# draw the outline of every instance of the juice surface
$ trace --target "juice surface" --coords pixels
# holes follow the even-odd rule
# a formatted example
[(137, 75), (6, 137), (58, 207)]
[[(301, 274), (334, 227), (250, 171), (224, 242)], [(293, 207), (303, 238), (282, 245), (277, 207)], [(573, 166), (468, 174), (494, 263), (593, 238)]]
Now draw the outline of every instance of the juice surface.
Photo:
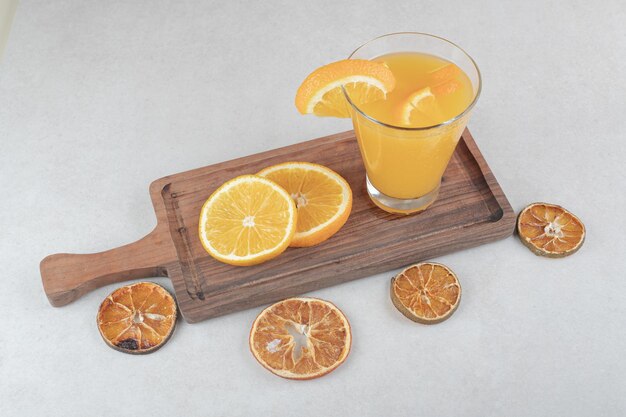
[[(400, 199), (411, 199), (418, 198), (436, 190), (469, 116), (465, 115), (453, 123), (447, 125), (425, 130), (406, 130), (382, 125), (372, 121), (352, 109), (353, 122), (369, 180), (376, 189), (388, 196)], [(374, 59), (387, 65), (396, 77), (396, 87), (385, 99), (363, 105), (358, 108), (368, 116), (380, 122), (394, 126), (408, 128), (433, 126), (454, 118), (463, 112), (471, 103), (474, 97), (474, 89), (468, 76), (456, 65), (442, 58), (427, 54), (409, 52), (384, 55)]]
[[(373, 60), (385, 63), (393, 73), (396, 80), (396, 87), (392, 92), (388, 93), (385, 100), (380, 100), (360, 106), (363, 112), (377, 120), (387, 124), (408, 127), (423, 127), (435, 125), (451, 119), (463, 112), (469, 105), (474, 97), (472, 84), (468, 76), (454, 64), (442, 58), (433, 55), (420, 53), (395, 53), (381, 56)], [(402, 109), (407, 106), (411, 94), (429, 87), (434, 98), (412, 113), (408, 124), (402, 117)]]

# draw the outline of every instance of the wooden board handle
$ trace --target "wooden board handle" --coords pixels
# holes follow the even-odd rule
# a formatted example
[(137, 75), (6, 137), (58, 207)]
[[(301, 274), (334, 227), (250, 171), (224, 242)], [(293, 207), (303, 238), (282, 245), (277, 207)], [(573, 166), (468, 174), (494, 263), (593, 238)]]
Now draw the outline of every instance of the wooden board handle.
[(168, 259), (167, 253), (171, 248), (159, 240), (156, 229), (140, 240), (121, 247), (98, 253), (90, 254), (73, 254), (61, 253), (48, 256), (41, 261), (40, 268), (44, 290), (51, 304), (56, 307), (65, 305), (75, 300), (88, 292), (106, 285), (134, 279), (167, 275), (166, 269), (160, 266)]

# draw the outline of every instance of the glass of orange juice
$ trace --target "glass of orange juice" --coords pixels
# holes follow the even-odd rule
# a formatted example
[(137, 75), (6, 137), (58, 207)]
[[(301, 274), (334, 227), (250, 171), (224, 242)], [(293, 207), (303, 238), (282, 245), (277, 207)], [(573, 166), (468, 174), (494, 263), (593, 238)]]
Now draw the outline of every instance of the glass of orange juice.
[(356, 106), (344, 88), (344, 93), (348, 101), (355, 132), (366, 170), (366, 181), (368, 193), (375, 204), (388, 212), (407, 214), (424, 210), (435, 201), (438, 195), (442, 176), (480, 94), (481, 78), (479, 70), (472, 58), (458, 46), (442, 38), (422, 33), (393, 33), (376, 38), (359, 47), (350, 55), (348, 59), (367, 59), (384, 63), (393, 73), (396, 80), (395, 88), (386, 95), (384, 99)]

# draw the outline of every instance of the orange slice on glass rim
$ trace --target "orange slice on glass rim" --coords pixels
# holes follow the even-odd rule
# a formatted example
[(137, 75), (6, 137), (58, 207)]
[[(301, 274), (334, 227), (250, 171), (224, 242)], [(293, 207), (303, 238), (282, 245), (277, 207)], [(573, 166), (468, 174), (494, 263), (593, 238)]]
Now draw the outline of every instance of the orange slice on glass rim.
[(387, 93), (393, 90), (395, 86), (395, 78), (390, 69), (382, 63), (366, 60), (353, 59), (355, 60), (341, 60), (318, 68), (306, 77), (298, 89), (294, 103), (301, 114), (314, 114), (318, 116), (329, 116), (346, 118), (350, 117), (349, 107), (341, 87), (345, 88), (346, 92), (354, 104), (358, 105), (385, 98)]
[(579, 218), (561, 206), (545, 203), (533, 203), (528, 206), (519, 214), (517, 222), (517, 229), (520, 239), (531, 251), (537, 255), (556, 258), (571, 255), (581, 247), (585, 238), (585, 227)]
[(296, 230), (297, 212), (293, 199), (283, 188), (268, 179), (253, 175), (243, 175), (226, 182), (210, 196), (202, 207), (199, 224), (199, 237), (206, 251), (214, 258), (227, 264), (244, 266), (257, 264), (276, 257), (287, 248)]
[(284, 378), (302, 380), (320, 377), (334, 370), (346, 360), (351, 346), (351, 330), (349, 322), (343, 313), (330, 302), (314, 298), (290, 298), (274, 304), (263, 310), (257, 317), (252, 326), (249, 339), (250, 350), (260, 364), (274, 374)]
[(159, 285), (149, 282), (141, 282), (122, 287), (111, 293), (100, 305), (97, 316), (97, 324), (100, 333), (107, 345), (119, 351), (134, 354), (142, 354), (154, 352), (166, 343), (174, 331), (177, 315), (176, 302), (169, 292)]
[(434, 324), (444, 321), (452, 315), (458, 306), (461, 298), (461, 286), (454, 272), (444, 265), (437, 263), (426, 262), (417, 264), (406, 268), (391, 280), (391, 298), (393, 303), (400, 312), (411, 320), (424, 324)]
[(268, 167), (262, 170), (257, 175), (270, 179), (286, 190), (294, 200), (298, 211), (296, 231), (289, 246), (296, 247), (303, 247), (316, 245), (326, 240), (336, 233), (346, 222), (350, 214), (352, 205), (352, 194), (349, 184), (338, 173), (322, 165), (305, 162), (288, 162)]

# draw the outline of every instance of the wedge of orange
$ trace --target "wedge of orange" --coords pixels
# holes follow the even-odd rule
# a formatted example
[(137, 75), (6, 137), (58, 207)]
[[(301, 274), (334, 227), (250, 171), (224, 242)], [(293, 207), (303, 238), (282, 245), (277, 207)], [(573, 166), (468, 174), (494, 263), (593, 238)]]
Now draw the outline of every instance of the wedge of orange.
[(526, 207), (518, 216), (517, 227), (518, 234), (522, 242), (534, 253), (538, 255), (556, 258), (571, 255), (581, 247), (585, 238), (585, 227), (579, 218), (561, 206), (545, 203), (533, 203)]
[(461, 85), (457, 78), (461, 71), (459, 67), (452, 63), (449, 63), (429, 73), (427, 77), (429, 85), (410, 94), (400, 107), (399, 116), (399, 121), (401, 125), (415, 127), (422, 127), (439, 124), (446, 120), (439, 106), (438, 99), (447, 95), (454, 93)]
[(250, 332), (249, 343), (251, 351), (259, 363), (271, 372), (284, 378), (304, 380), (320, 377), (332, 371), (344, 362), (349, 353), (351, 345), (351, 330), (350, 325), (344, 314), (330, 302), (313, 298), (292, 298), (277, 303), (263, 310), (254, 321)]
[(275, 182), (287, 191), (294, 200), (298, 211), (296, 231), (289, 246), (298, 247), (303, 247), (316, 245), (328, 239), (340, 229), (346, 222), (350, 214), (352, 205), (352, 192), (347, 181), (334, 171), (324, 166), (306, 162), (288, 162), (268, 167), (262, 170), (257, 175), (267, 178)]
[(350, 117), (349, 107), (342, 90), (343, 85), (351, 101), (357, 106), (366, 103), (385, 98), (387, 93), (393, 90), (395, 86), (395, 78), (390, 69), (382, 63), (366, 60), (355, 59), (338, 61), (321, 67), (312, 72), (302, 83), (298, 89), (295, 100), (295, 104), (299, 112), (303, 114), (314, 114), (318, 116)]
[(428, 86), (413, 93), (409, 96), (401, 107), (401, 120), (402, 124), (407, 126), (418, 125), (434, 125), (440, 123), (443, 117), (435, 96)]
[(410, 266), (391, 279), (391, 298), (393, 303), (402, 314), (413, 321), (425, 324), (433, 324), (441, 322), (450, 317), (459, 305), (461, 294), (461, 287), (457, 277), (447, 266), (437, 263), (427, 262)]
[(142, 282), (122, 287), (111, 293), (100, 305), (97, 316), (97, 325), (100, 333), (105, 342), (111, 347), (122, 352), (134, 354), (142, 354), (154, 352), (168, 341), (174, 330), (177, 317), (177, 310), (175, 301), (168, 291), (156, 284), (149, 282)]
[(462, 73), (461, 69), (456, 65), (452, 63), (448, 63), (432, 71), (428, 75), (430, 85), (436, 85), (444, 83), (451, 80), (455, 78)]
[(457, 79), (453, 79), (443, 83), (432, 86), (431, 90), (436, 97), (441, 97), (450, 94), (454, 93), (458, 89), (460, 88), (461, 84)]
[(199, 224), (199, 237), (206, 251), (214, 258), (228, 264), (245, 266), (257, 264), (276, 257), (288, 247), (296, 230), (297, 212), (294, 201), (286, 191), (271, 180), (256, 175), (243, 175), (226, 182), (211, 195), (202, 207)]

